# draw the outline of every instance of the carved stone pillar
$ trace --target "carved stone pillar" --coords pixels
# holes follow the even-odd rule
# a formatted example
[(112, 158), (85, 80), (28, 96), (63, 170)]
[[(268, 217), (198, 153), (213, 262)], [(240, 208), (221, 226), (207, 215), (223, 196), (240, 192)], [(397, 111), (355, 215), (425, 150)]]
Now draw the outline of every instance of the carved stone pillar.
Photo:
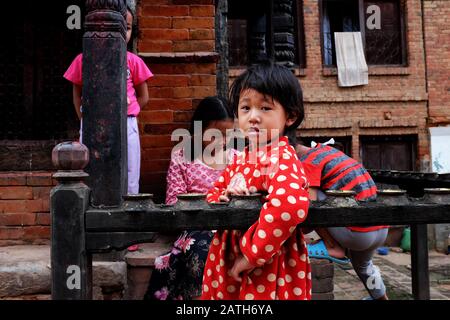
[(217, 81), (217, 94), (225, 98), (228, 98), (228, 83), (229, 79), (228, 75), (229, 69), (228, 43), (227, 26), (228, 0), (217, 0), (216, 3), (215, 30), (216, 28), (216, 50), (219, 54), (219, 60), (217, 66), (216, 77)]
[(83, 143), (88, 147), (90, 154), (90, 161), (86, 170), (89, 174), (88, 184), (92, 191), (91, 205), (112, 207), (122, 205), (122, 196), (126, 193), (127, 179), (127, 104), (126, 92), (127, 76), (126, 41), (126, 0), (86, 0), (85, 32), (83, 38), (83, 95), (82, 99), (83, 123)]
[(252, 63), (258, 63), (265, 60), (269, 57), (266, 38), (267, 32), (267, 14), (260, 14), (255, 16), (251, 16), (249, 20), (250, 31), (249, 48), (249, 58)]
[(56, 145), (52, 153), (52, 161), (58, 171), (53, 177), (58, 180), (58, 185), (52, 189), (50, 197), (50, 209), (52, 218), (51, 229), (51, 264), (52, 280), (51, 291), (53, 300), (69, 300), (92, 299), (92, 256), (86, 249), (85, 215), (88, 206), (90, 190), (83, 182), (88, 176), (83, 170), (89, 162), (89, 152), (85, 146), (77, 142), (67, 142)]
[(288, 67), (293, 67), (295, 63), (295, 27), (294, 10), (295, 8), (293, 0), (274, 0), (273, 5), (273, 17), (274, 53), (275, 61)]

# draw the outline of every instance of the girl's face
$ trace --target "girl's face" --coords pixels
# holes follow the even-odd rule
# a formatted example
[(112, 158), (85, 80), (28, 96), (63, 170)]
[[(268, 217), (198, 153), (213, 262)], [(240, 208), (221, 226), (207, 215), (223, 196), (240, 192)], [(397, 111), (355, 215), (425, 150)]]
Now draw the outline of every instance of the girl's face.
[(129, 41), (130, 41), (132, 32), (133, 17), (129, 10), (128, 12), (127, 10), (126, 23), (127, 25), (126, 40), (127, 45)]
[[(202, 143), (203, 149), (209, 146), (209, 149), (224, 149), (227, 143), (226, 136), (226, 131), (234, 129), (234, 121), (230, 119), (228, 120), (223, 120), (213, 121), (205, 128), (203, 128), (203, 136)], [(221, 135), (219, 136), (212, 131), (211, 130), (212, 136), (207, 134), (208, 129), (213, 129), (221, 131)]]
[(238, 117), (239, 127), (252, 144), (261, 146), (267, 144), (283, 135), (285, 128), (293, 124), (295, 120), (290, 118), (281, 104), (269, 96), (266, 96), (253, 89), (246, 89), (241, 93), (238, 108)]

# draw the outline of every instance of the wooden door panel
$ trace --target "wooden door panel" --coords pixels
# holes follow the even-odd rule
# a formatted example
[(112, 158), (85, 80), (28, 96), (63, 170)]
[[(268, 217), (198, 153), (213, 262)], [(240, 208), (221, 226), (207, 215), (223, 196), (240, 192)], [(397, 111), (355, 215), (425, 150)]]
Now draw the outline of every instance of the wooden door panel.
[(400, 170), (415, 170), (415, 160), (416, 136), (380, 136), (378, 137), (361, 137), (361, 146), (362, 160), (365, 167), (369, 169)]

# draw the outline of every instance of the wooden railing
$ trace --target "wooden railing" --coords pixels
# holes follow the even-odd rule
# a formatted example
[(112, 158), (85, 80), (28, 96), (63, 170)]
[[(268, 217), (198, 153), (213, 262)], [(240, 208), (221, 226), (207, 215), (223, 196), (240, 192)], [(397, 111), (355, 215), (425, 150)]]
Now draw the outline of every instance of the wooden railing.
[[(261, 206), (260, 198), (250, 197), (233, 198), (229, 204), (219, 205), (207, 204), (204, 199), (182, 200), (176, 206), (155, 205), (149, 195), (135, 195), (127, 198), (119, 208), (89, 208), (90, 190), (82, 181), (86, 176), (82, 171), (65, 171), (58, 172), (55, 176), (61, 183), (52, 191), (51, 200), (52, 224), (52, 298), (57, 299), (92, 299), (91, 254), (127, 248), (131, 244), (154, 241), (158, 232), (170, 231), (197, 230), (246, 229), (258, 219)], [(395, 191), (381, 192), (376, 202), (358, 202), (351, 196), (334, 191), (324, 202), (312, 202), (306, 220), (298, 227), (322, 227), (370, 225), (411, 225), (412, 235), (411, 249), (412, 265), (412, 282), (413, 294), (416, 299), (430, 299), (429, 286), (427, 235), (427, 223), (450, 223), (450, 189), (429, 189), (423, 198), (408, 198), (404, 192)], [(78, 149), (72, 153), (80, 155), (88, 151), (77, 143), (59, 145), (59, 149)], [(79, 287), (70, 286), (70, 280), (75, 281), (78, 276)], [(79, 273), (70, 273), (75, 269)], [(83, 156), (72, 156), (78, 159)]]

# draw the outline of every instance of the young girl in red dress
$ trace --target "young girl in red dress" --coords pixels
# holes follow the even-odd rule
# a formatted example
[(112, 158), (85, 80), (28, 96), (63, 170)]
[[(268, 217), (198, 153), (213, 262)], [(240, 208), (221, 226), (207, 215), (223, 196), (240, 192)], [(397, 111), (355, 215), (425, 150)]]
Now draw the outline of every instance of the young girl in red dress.
[(225, 230), (216, 232), (210, 247), (203, 277), (202, 299), (289, 300), (294, 299), (307, 300), (311, 299), (311, 269), (303, 234), (297, 226), (306, 218), (309, 204), (308, 193), (308, 183), (301, 163), (285, 135), (299, 126), (304, 117), (301, 88), (298, 81), (291, 71), (284, 67), (271, 64), (264, 64), (250, 68), (234, 81), (231, 91), (231, 105), (238, 118), (239, 127), (248, 140), (249, 145), (224, 171), (207, 196), (208, 202), (226, 202), (235, 194), (267, 193), (258, 220), (247, 230)]

